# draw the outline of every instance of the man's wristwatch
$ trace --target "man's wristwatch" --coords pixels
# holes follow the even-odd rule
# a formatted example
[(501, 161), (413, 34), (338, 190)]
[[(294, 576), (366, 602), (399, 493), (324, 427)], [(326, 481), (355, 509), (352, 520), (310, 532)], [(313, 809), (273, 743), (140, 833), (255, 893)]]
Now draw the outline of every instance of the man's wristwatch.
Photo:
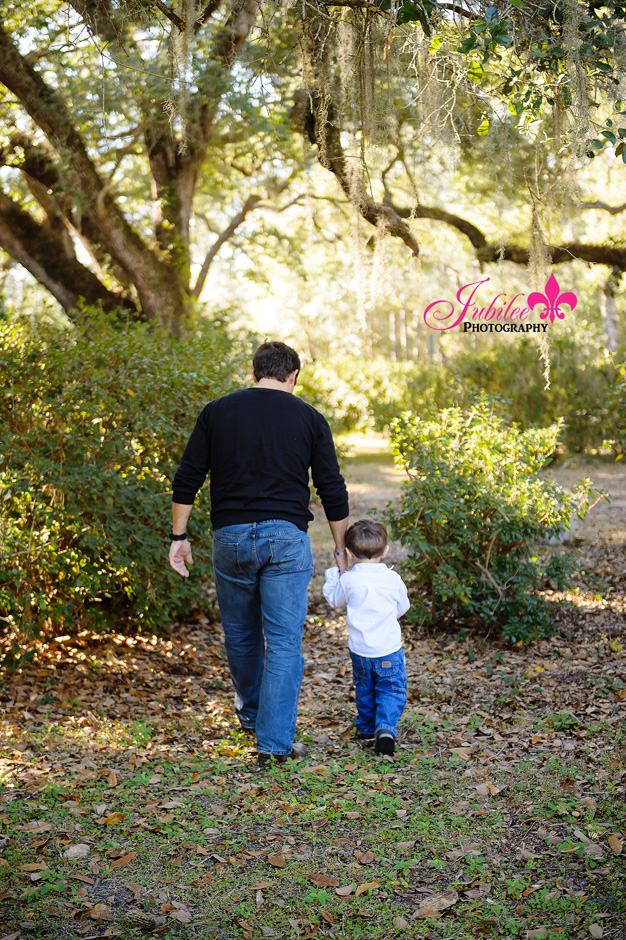
[(335, 550), (334, 553), (337, 556), (345, 556), (346, 552), (345, 550), (341, 551)]
[(187, 539), (187, 533), (179, 534), (175, 534), (172, 529), (169, 534), (169, 539), (172, 541), (182, 541)]

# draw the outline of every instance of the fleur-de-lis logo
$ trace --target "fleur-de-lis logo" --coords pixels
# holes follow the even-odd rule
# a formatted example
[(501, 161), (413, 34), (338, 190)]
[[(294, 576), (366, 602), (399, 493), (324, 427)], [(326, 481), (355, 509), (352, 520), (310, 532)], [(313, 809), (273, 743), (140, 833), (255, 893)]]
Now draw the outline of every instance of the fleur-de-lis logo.
[(554, 323), (556, 317), (563, 319), (565, 315), (560, 308), (562, 304), (568, 304), (573, 311), (577, 304), (577, 296), (572, 292), (566, 292), (560, 295), (560, 288), (555, 276), (551, 274), (547, 282), (545, 289), (545, 294), (538, 292), (532, 292), (528, 297), (528, 307), (534, 309), (536, 305), (540, 304), (545, 305), (545, 310), (539, 314), (540, 319), (550, 318), (550, 322)]

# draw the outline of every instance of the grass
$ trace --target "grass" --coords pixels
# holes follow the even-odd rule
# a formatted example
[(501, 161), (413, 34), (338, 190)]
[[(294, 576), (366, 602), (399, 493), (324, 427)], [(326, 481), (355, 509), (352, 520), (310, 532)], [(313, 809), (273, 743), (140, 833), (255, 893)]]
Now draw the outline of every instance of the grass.
[[(25, 786), (5, 771), (2, 817), (4, 896), (0, 905), (6, 931), (34, 937), (143, 936), (146, 930), (132, 925), (128, 912), (141, 911), (161, 937), (364, 937), (468, 938), (479, 936), (510, 938), (589, 936), (590, 925), (602, 925), (605, 937), (624, 938), (626, 881), (623, 863), (607, 843), (609, 835), (626, 829), (618, 776), (607, 766), (602, 790), (584, 760), (530, 760), (481, 770), (439, 748), (436, 736), (482, 725), (482, 715), (472, 713), (462, 727), (449, 717), (443, 724), (411, 715), (421, 746), (402, 749), (391, 762), (350, 744), (322, 764), (311, 760), (254, 774), (248, 739), (233, 731), (214, 743), (210, 758), (173, 742), (152, 744), (154, 728), (137, 721), (95, 734), (62, 734), (53, 725), (27, 735), (19, 744), (27, 746), (31, 771)], [(70, 846), (86, 845), (86, 855), (67, 857)]]

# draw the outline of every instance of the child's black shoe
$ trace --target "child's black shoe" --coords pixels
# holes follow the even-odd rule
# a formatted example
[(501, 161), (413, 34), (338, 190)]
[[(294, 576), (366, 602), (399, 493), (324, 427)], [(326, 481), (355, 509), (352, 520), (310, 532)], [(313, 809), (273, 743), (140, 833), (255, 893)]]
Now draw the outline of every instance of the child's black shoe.
[(380, 731), (376, 733), (375, 752), (376, 755), (391, 756), (394, 754), (396, 741), (392, 733), (387, 731)]

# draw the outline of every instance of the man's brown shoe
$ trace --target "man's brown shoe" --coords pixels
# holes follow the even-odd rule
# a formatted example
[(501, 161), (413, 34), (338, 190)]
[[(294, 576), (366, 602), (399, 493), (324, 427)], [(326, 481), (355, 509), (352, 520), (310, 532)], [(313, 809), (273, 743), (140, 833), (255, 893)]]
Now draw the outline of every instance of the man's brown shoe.
[(260, 768), (265, 768), (269, 767), (272, 761), (282, 764), (289, 760), (296, 760), (304, 758), (308, 752), (307, 746), (300, 742), (294, 742), (290, 755), (274, 755), (261, 752), (258, 753), (258, 763)]

